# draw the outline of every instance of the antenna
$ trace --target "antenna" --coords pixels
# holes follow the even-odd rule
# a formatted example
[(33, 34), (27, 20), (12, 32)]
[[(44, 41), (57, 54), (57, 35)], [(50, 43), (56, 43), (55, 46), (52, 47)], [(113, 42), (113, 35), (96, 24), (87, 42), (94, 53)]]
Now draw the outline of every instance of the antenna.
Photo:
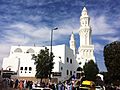
[(24, 35), (24, 39), (23, 44), (25, 44), (25, 32)]

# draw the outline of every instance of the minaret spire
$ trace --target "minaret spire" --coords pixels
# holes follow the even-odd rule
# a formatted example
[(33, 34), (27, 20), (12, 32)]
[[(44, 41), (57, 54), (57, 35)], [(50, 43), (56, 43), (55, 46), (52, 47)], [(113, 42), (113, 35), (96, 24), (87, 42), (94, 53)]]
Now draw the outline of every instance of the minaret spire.
[(74, 37), (74, 33), (72, 32), (69, 43), (70, 43), (70, 47), (73, 51), (75, 55), (76, 53), (76, 42)]
[(87, 14), (86, 4), (85, 0), (83, 0), (83, 7), (84, 7), (82, 11), (82, 12)]
[(90, 18), (88, 14), (88, 12), (86, 8), (87, 7), (84, 7), (81, 14), (80, 19), (80, 32), (79, 30), (80, 38), (80, 46), (85, 45), (90, 45), (91, 43), (91, 29), (90, 22)]
[(79, 49), (78, 53), (79, 51), (79, 56), (81, 60), (87, 61), (92, 60), (95, 62), (94, 51), (94, 44), (93, 46), (91, 40), (91, 36), (92, 30), (90, 24), (90, 18), (88, 14), (88, 12), (85, 6), (86, 5), (84, 5), (80, 18), (80, 27), (79, 31), (80, 39), (80, 45)]

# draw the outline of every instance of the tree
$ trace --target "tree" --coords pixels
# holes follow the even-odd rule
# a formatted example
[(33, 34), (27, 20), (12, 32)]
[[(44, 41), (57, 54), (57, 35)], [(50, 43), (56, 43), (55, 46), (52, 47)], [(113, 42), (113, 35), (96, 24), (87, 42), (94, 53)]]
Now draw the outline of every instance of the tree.
[(54, 56), (52, 52), (50, 52), (50, 55), (49, 64), (48, 68), (49, 66), (49, 79), (51, 80), (52, 69), (54, 68), (54, 64), (53, 60)]
[(104, 48), (104, 59), (106, 67), (108, 71), (108, 76), (109, 74), (110, 80), (113, 84), (114, 83), (118, 81), (120, 81), (120, 41), (115, 41), (111, 43), (106, 45)]
[(36, 55), (34, 54), (33, 53), (32, 59), (36, 61), (34, 63), (36, 66), (36, 73), (35, 77), (37, 78), (41, 78), (41, 83), (43, 78), (48, 78), (51, 73), (51, 72), (53, 68), (54, 63), (53, 60), (54, 56), (52, 53), (50, 57), (49, 51), (50, 50), (45, 47), (45, 50), (41, 49), (43, 50), (40, 50), (40, 53)]
[(84, 72), (85, 76), (85, 79), (88, 80), (95, 81), (96, 80), (96, 76), (99, 72), (99, 70), (97, 66), (97, 64), (95, 64), (93, 60), (91, 60), (87, 63), (85, 63), (85, 65), (83, 67)]

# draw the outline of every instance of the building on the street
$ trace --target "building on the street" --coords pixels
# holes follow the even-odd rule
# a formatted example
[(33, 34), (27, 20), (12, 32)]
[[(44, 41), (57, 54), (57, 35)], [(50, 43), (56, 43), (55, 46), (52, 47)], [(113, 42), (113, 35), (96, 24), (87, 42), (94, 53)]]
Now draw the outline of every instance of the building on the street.
[[(78, 49), (78, 51), (76, 47), (76, 42), (74, 37), (74, 33), (72, 32), (69, 43), (70, 43), (70, 47), (67, 46), (63, 44), (64, 45), (59, 45), (53, 46), (53, 50), (52, 51), (55, 56), (54, 59), (55, 64), (54, 65), (54, 70), (53, 68), (54, 75), (59, 75), (57, 76), (53, 76), (53, 78), (58, 78), (58, 80), (65, 80), (67, 79), (74, 74), (74, 75), (78, 75), (76, 74), (79, 73), (79, 69), (81, 66), (82, 68), (84, 64), (90, 60), (93, 60), (95, 63), (94, 49), (94, 45), (92, 44), (91, 33), (92, 35), (92, 30), (90, 24), (90, 18), (87, 11), (86, 7), (84, 7), (81, 14), (80, 19), (80, 27), (79, 31), (80, 39), (80, 45)], [(34, 60), (32, 60), (32, 54), (38, 54), (41, 49), (45, 49), (45, 47), (29, 46), (12, 46), (10, 51), (10, 55), (7, 57), (3, 59), (3, 64), (2, 66), (3, 70), (9, 70), (17, 72), (17, 76), (20, 77), (35, 77), (36, 70), (35, 69)], [(46, 46), (49, 50), (50, 50), (50, 46)]]
[[(38, 54), (41, 49), (45, 49), (45, 47), (28, 46), (12, 46), (11, 48), (9, 57), (5, 58), (4, 57), (3, 64), (3, 69), (9, 70), (13, 71), (18, 72), (18, 77), (34, 77), (36, 72), (35, 69), (34, 60), (32, 60), (32, 54)], [(74, 74), (76, 69), (78, 65), (74, 57), (73, 50), (70, 49), (70, 48), (63, 44), (64, 45), (59, 45), (53, 46), (53, 50), (52, 50), (54, 54), (55, 58), (54, 56), (54, 63), (55, 61), (53, 72), (61, 72), (61, 77), (58, 79), (62, 80), (67, 79), (72, 75)], [(50, 47), (48, 46), (47, 48), (49, 49)]]

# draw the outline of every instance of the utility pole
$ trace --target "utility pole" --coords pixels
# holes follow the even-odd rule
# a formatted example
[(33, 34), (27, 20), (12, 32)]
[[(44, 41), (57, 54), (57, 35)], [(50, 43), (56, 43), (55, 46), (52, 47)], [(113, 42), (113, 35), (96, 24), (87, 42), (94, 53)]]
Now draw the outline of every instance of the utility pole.
[[(52, 29), (51, 30), (51, 38), (50, 51), (50, 64), (52, 60), (52, 45), (53, 35), (53, 31), (59, 29), (57, 27)], [(52, 74), (51, 69), (49, 73), (50, 73), (49, 76), (50, 81), (51, 79), (51, 72)]]

